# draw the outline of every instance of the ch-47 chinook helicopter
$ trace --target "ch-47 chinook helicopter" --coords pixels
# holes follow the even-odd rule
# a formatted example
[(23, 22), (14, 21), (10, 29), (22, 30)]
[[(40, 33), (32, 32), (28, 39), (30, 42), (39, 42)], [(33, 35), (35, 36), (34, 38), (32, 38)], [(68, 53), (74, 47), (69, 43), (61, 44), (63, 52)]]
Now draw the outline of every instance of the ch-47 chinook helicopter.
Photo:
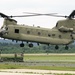
[[(68, 44), (72, 43), (73, 41), (74, 43), (75, 37), (75, 20), (74, 18), (75, 14), (75, 10), (68, 16), (64, 16), (52, 14), (45, 14), (33, 13), (29, 13), (29, 15), (12, 16), (8, 16), (2, 13), (0, 13), (0, 16), (4, 18), (4, 22), (3, 25), (0, 30), (0, 37), (5, 39), (9, 39), (18, 41), (22, 41), (22, 43), (21, 42), (20, 47), (24, 47), (24, 43), (23, 42), (26, 41), (27, 43), (30, 42), (32, 43), (27, 44), (30, 46), (28, 47), (33, 47), (33, 46), (32, 42), (36, 42), (39, 46), (39, 43), (44, 44), (48, 44), (46, 45), (52, 44), (50, 45), (55, 45), (55, 49), (57, 49), (60, 47), (57, 45), (65, 45), (65, 49), (68, 49)], [(59, 20), (56, 24), (56, 26), (51, 29), (38, 27), (23, 25), (21, 25), (17, 24), (17, 21), (13, 19), (10, 18), (15, 17), (22, 17), (37, 16), (42, 16), (40, 15), (51, 16), (59, 17), (63, 17), (67, 18), (64, 20)]]

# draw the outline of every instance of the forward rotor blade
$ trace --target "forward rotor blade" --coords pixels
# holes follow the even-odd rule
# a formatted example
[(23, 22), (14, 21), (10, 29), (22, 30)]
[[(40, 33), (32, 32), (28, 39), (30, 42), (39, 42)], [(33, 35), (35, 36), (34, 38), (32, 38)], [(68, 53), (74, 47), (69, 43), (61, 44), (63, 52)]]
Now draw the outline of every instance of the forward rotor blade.
[(0, 13), (0, 16), (4, 18), (8, 18), (10, 17), (2, 13)]
[(42, 15), (40, 13), (36, 13), (26, 12), (22, 12), (28, 14), (32, 14), (39, 15), (37, 14)]
[(37, 14), (33, 15), (20, 15), (12, 16), (12, 15), (8, 17), (12, 17), (10, 18), (15, 17), (26, 17), (37, 16), (41, 16), (41, 14)]

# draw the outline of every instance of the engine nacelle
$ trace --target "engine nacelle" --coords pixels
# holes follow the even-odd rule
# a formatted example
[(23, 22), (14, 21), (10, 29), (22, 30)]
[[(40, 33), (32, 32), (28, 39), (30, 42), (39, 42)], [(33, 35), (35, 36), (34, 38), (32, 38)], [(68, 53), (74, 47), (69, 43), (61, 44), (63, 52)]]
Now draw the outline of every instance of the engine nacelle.
[(62, 26), (59, 28), (59, 31), (64, 32), (72, 32), (73, 30), (73, 28), (69, 28)]

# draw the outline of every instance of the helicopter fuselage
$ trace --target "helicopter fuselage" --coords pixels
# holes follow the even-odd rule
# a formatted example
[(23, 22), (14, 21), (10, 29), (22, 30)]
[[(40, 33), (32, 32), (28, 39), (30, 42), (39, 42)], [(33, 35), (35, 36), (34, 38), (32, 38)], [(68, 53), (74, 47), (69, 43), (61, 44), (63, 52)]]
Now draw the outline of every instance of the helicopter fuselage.
[[(75, 18), (74, 20), (75, 16), (75, 10), (73, 10), (73, 11), (69, 16), (65, 16), (52, 14), (46, 14), (32, 13), (27, 13), (31, 15), (22, 15), (12, 16), (8, 16), (2, 13), (0, 13), (0, 16), (4, 18), (4, 22), (3, 25), (0, 30), (0, 37), (7, 39), (15, 40), (17, 41), (21, 41), (23, 42), (19, 45), (22, 47), (24, 47), (23, 41), (29, 42), (33, 42), (46, 44), (50, 45), (49, 44), (55, 45), (57, 46), (54, 48), (58, 49), (58, 46), (57, 45), (66, 45), (65, 49), (68, 49), (68, 46), (67, 45), (73, 42), (74, 42), (75, 38)], [(63, 20), (59, 20), (54, 28), (51, 29), (47, 28), (36, 27), (32, 26), (22, 25), (18, 25), (16, 20), (10, 18), (15, 17), (23, 17), (38, 16), (42, 16), (40, 15), (45, 16), (43, 15), (48, 16), (60, 17), (64, 17), (67, 19)], [(33, 44), (30, 44), (29, 47), (33, 47)]]
[(2, 38), (15, 40), (20, 41), (34, 42), (47, 44), (58, 45), (66, 45), (72, 42), (73, 42), (71, 34), (71, 32), (61, 32), (57, 29), (53, 29), (45, 28), (38, 27), (23, 25), (8, 25), (6, 28), (6, 33), (1, 36)]

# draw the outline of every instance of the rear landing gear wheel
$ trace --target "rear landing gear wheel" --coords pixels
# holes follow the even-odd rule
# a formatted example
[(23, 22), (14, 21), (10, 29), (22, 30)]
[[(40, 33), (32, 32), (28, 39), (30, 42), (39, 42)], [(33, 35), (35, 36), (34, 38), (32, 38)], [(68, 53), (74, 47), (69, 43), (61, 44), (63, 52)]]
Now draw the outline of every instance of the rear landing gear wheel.
[(56, 44), (55, 49), (59, 49), (58, 44), (57, 46)]
[(66, 45), (65, 48), (67, 50), (70, 48)]
[(30, 42), (29, 47), (33, 47), (33, 44), (31, 43)]
[(22, 43), (21, 42), (20, 47), (24, 47), (24, 43)]

